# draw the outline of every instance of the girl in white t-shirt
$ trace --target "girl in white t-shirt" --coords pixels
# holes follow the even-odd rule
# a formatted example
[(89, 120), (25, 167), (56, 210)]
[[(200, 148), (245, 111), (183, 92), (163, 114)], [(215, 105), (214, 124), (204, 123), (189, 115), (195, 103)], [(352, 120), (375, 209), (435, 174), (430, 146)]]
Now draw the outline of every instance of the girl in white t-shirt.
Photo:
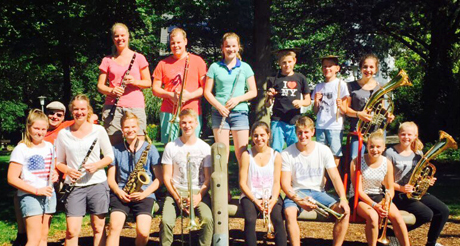
[[(382, 190), (382, 185), (384, 185), (386, 190), (389, 191), (392, 199), (394, 196), (394, 187), (393, 166), (390, 160), (382, 155), (385, 149), (385, 143), (383, 131), (380, 129), (369, 136), (367, 145), (368, 153), (363, 156), (361, 162), (361, 175), (359, 181), (359, 188), (358, 195), (360, 200), (357, 206), (357, 214), (366, 220), (366, 224), (365, 231), (368, 245), (373, 246), (377, 245), (377, 241), (379, 232), (379, 219), (388, 216), (392, 224), (396, 236), (401, 245), (410, 245), (407, 228), (403, 219), (397, 207), (392, 202), (388, 211), (384, 210), (384, 205), (380, 203), (383, 199)], [(353, 159), (351, 166), (351, 178), (353, 186), (350, 191), (354, 195), (355, 180), (357, 159)], [(354, 197), (349, 200), (354, 201)]]
[(268, 213), (273, 224), (275, 236), (275, 245), (286, 245), (286, 233), (282, 217), (282, 199), (279, 198), (280, 186), (281, 165), (282, 161), (280, 154), (268, 146), (270, 137), (270, 130), (268, 125), (264, 122), (259, 121), (253, 125), (250, 134), (252, 138), (253, 144), (250, 150), (243, 152), (241, 159), (241, 167), (239, 173), (239, 181), (240, 187), (243, 192), (241, 202), (243, 209), (245, 220), (245, 226), (244, 231), (247, 245), (257, 245), (257, 240), (255, 227), (257, 216), (257, 211), (264, 212), (264, 200), (268, 199)]
[(25, 134), (23, 140), (16, 146), (11, 155), (10, 160), (10, 165), (8, 171), (8, 183), (18, 189), (19, 202), (21, 211), (25, 222), (27, 237), (27, 245), (46, 245), (51, 216), (56, 210), (56, 199), (54, 190), (50, 182), (50, 178), (52, 182), (57, 181), (57, 176), (55, 172), (51, 172), (52, 160), (54, 156), (52, 144), (43, 140), (48, 128), (48, 118), (40, 109), (32, 109), (27, 118)]

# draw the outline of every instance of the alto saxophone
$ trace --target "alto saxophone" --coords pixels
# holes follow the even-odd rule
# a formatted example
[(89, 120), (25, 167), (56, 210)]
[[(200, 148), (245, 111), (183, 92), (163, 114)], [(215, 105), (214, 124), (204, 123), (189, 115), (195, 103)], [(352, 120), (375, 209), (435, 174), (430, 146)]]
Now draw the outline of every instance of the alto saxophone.
[(266, 238), (271, 239), (275, 238), (274, 234), (274, 230), (273, 225), (271, 222), (271, 220), (269, 208), (270, 195), (270, 191), (269, 189), (265, 189), (264, 191), (263, 202), (263, 227), (268, 229), (267, 230)]
[[(376, 130), (381, 129), (385, 130), (388, 124), (385, 120), (390, 113), (393, 113), (394, 108), (394, 104), (391, 98), (384, 98), (385, 94), (401, 86), (406, 86), (404, 85), (412, 86), (407, 74), (404, 70), (401, 70), (394, 78), (374, 93), (370, 97), (365, 106), (363, 111), (365, 111), (372, 114), (372, 120), (368, 122), (359, 119), (357, 125), (357, 129), (362, 133), (363, 139), (366, 143), (370, 134)], [(385, 101), (390, 105), (385, 109), (383, 105)]]
[(427, 191), (433, 178), (436, 171), (436, 167), (428, 162), (449, 148), (456, 149), (458, 148), (457, 144), (453, 137), (441, 130), (439, 133), (439, 141), (431, 148), (426, 152), (420, 160), (415, 167), (408, 184), (413, 186), (414, 188), (412, 192), (407, 194), (407, 198), (413, 199), (420, 200)]
[(387, 212), (387, 216), (382, 218), (380, 218), (379, 225), (379, 229), (381, 229), (383, 228), (381, 236), (379, 237), (377, 241), (382, 244), (387, 245), (391, 242), (389, 240), (386, 236), (387, 227), (388, 223), (389, 216), (388, 215), (390, 207), (392, 202), (392, 198), (389, 191), (387, 189), (385, 192), (385, 196), (381, 202), (383, 205), (384, 210)]
[[(134, 169), (130, 174), (127, 182), (123, 189), (127, 194), (132, 194), (132, 193), (141, 191), (143, 185), (149, 184), (151, 180), (150, 176), (148, 174), (144, 169), (144, 165), (147, 161), (148, 153), (150, 149), (151, 143), (150, 145), (150, 141), (148, 141), (148, 145), (142, 153), (140, 158), (136, 164)], [(137, 143), (136, 146), (137, 148)]]
[(318, 207), (313, 210), (324, 217), (328, 217), (330, 214), (337, 218), (336, 219), (340, 220), (343, 218), (344, 214), (339, 213), (335, 211), (323, 204), (317, 201), (311, 197), (304, 194), (304, 193), (299, 190), (298, 193), (299, 194), (303, 196), (302, 200), (306, 200), (306, 201), (311, 203), (317, 206)]

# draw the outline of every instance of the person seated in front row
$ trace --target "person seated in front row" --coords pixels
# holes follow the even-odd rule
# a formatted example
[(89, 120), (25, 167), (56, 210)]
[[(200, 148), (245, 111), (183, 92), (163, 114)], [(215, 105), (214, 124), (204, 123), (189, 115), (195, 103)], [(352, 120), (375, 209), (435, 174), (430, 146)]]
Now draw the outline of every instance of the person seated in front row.
[[(195, 130), (198, 126), (198, 114), (192, 109), (184, 109), (179, 116), (179, 123), (182, 134), (180, 137), (166, 145), (162, 158), (162, 163), (164, 174), (163, 179), (166, 187), (169, 193), (165, 198), (162, 215), (162, 220), (160, 226), (160, 245), (171, 245), (173, 242), (173, 230), (178, 211), (182, 210), (183, 215), (190, 214), (192, 207), (200, 220), (199, 224), (201, 227), (199, 241), (199, 245), (211, 245), (213, 233), (213, 220), (210, 203), (211, 201), (208, 192), (210, 184), (211, 166), (211, 149), (209, 145), (195, 135)], [(187, 193), (191, 193), (193, 198), (193, 205), (191, 203)], [(192, 182), (192, 190), (188, 192), (188, 182)], [(191, 181), (187, 178), (191, 176)], [(190, 170), (191, 174), (187, 174)]]
[[(341, 220), (336, 220), (333, 231), (333, 245), (342, 245), (349, 225), (349, 208), (344, 188), (331, 150), (325, 145), (311, 140), (315, 133), (314, 121), (305, 116), (303, 116), (296, 121), (296, 131), (298, 139), (297, 143), (290, 146), (282, 152), (281, 186), (286, 195), (284, 203), (286, 223), (291, 243), (292, 246), (300, 246), (300, 230), (297, 221), (297, 216), (302, 209), (309, 211), (316, 208), (316, 205), (308, 201), (309, 197), (339, 213), (345, 214)], [(325, 181), (324, 176), (326, 170), (340, 199), (333, 198), (324, 191), (324, 187)]]
[[(162, 173), (159, 163), (159, 154), (154, 145), (138, 137), (140, 129), (138, 116), (130, 112), (126, 112), (123, 116), (121, 120), (122, 131), (125, 141), (113, 147), (114, 153), (114, 161), (110, 165), (108, 169), (108, 183), (111, 190), (110, 195), (110, 218), (109, 235), (107, 239), (107, 245), (115, 246), (119, 245), (120, 236), (124, 223), (129, 212), (132, 212), (136, 220), (136, 231), (137, 235), (135, 241), (135, 246), (142, 246), (147, 244), (149, 237), (152, 218), (153, 207), (156, 199), (154, 192), (158, 189), (161, 183)], [(138, 183), (138, 175), (143, 172), (149, 178), (143, 183)]]

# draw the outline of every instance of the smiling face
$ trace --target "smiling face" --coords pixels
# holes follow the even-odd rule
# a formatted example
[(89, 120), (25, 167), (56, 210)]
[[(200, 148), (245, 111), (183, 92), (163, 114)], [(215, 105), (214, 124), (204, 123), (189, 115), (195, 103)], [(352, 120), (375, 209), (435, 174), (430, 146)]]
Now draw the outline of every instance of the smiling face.
[(283, 56), (279, 61), (279, 65), (281, 68), (281, 73), (284, 75), (292, 75), (293, 73), (294, 67), (296, 63), (296, 58), (295, 58), (292, 56)]
[(88, 117), (89, 109), (87, 101), (83, 100), (74, 100), (72, 103), (72, 113), (74, 120), (79, 122), (86, 121), (87, 121)]
[(322, 62), (322, 72), (324, 76), (326, 81), (330, 81), (336, 78), (336, 74), (340, 71), (340, 67), (341, 66), (337, 65), (335, 61), (331, 59), (323, 59)]
[(296, 128), (296, 132), (298, 139), (298, 144), (299, 144), (305, 147), (311, 142), (315, 132), (315, 129), (307, 126), (297, 126)]
[(362, 77), (365, 78), (369, 79), (371, 78), (377, 73), (378, 69), (377, 62), (375, 58), (368, 58), (364, 60), (360, 69), (361, 69)]
[(48, 126), (48, 122), (47, 122), (44, 120), (36, 120), (29, 128), (29, 135), (31, 139), (34, 144), (38, 144), (42, 142), (47, 132)]
[(123, 123), (122, 127), (122, 131), (124, 136), (126, 140), (133, 140), (137, 137), (139, 129), (138, 120), (136, 119), (126, 119)]
[(170, 36), (170, 47), (171, 51), (175, 57), (181, 57), (186, 51), (187, 40), (183, 35), (181, 32), (175, 32), (174, 35)]
[(129, 33), (127, 29), (122, 26), (116, 26), (113, 31), (112, 36), (113, 42), (117, 49), (125, 48), (128, 47), (129, 41)]
[(399, 140), (401, 145), (405, 147), (410, 146), (418, 137), (417, 129), (413, 126), (409, 126), (411, 125), (400, 128), (400, 129), (398, 133)]
[(65, 115), (64, 111), (62, 110), (49, 110), (47, 113), (47, 114), (49, 121), (49, 127), (51, 130), (57, 128), (63, 122)]
[(225, 57), (223, 57), (227, 60), (231, 60), (234, 59), (238, 57), (238, 53), (240, 49), (240, 46), (238, 41), (236, 37), (229, 37), (225, 39), (222, 45), (222, 51)]
[(368, 155), (374, 158), (377, 158), (381, 156), (385, 149), (385, 142), (383, 138), (377, 137), (373, 137), (375, 138), (369, 138), (367, 145)]
[(264, 127), (260, 126), (254, 129), (252, 133), (252, 140), (255, 147), (263, 147), (268, 146), (269, 142), (270, 135)]
[(189, 137), (194, 135), (195, 134), (195, 130), (198, 125), (198, 123), (196, 117), (190, 115), (187, 115), (180, 117), (180, 127), (182, 131), (182, 136), (187, 136)]

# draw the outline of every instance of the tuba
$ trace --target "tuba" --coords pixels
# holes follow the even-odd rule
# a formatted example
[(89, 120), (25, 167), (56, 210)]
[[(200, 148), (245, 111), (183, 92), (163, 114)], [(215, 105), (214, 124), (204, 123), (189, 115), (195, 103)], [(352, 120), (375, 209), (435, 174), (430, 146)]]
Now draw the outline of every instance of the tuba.
[(408, 184), (413, 186), (413, 192), (407, 194), (407, 198), (413, 199), (420, 200), (427, 191), (430, 185), (430, 183), (436, 171), (436, 167), (428, 162), (449, 148), (456, 149), (458, 148), (456, 141), (447, 133), (441, 130), (439, 133), (440, 134), (438, 142), (424, 154), (420, 161), (416, 165), (408, 183)]
[[(369, 113), (373, 116), (371, 121), (367, 122), (359, 119), (357, 125), (357, 129), (362, 133), (363, 139), (366, 143), (370, 134), (378, 129), (382, 129), (385, 131), (388, 124), (385, 120), (390, 113), (393, 113), (394, 109), (394, 104), (391, 98), (384, 98), (385, 94), (401, 86), (406, 86), (404, 85), (412, 86), (412, 84), (409, 80), (407, 73), (402, 69), (394, 78), (374, 93), (370, 97), (365, 106), (363, 111), (367, 111)], [(384, 105), (385, 100), (388, 104), (388, 106), (385, 110)]]
[(263, 203), (263, 227), (268, 229), (267, 230), (266, 239), (272, 239), (275, 237), (274, 234), (274, 230), (273, 226), (271, 222), (269, 207), (270, 195), (271, 195), (268, 188), (264, 190)]
[[(390, 241), (389, 240), (386, 236), (386, 234), (388, 223), (388, 221), (389, 217), (387, 213), (387, 216), (382, 218), (380, 218), (379, 225), (379, 229), (381, 229), (383, 228), (381, 236), (379, 237), (377, 241), (382, 244), (387, 245), (389, 245)], [(392, 202), (392, 198), (389, 191), (387, 189), (385, 192), (385, 195), (381, 202), (385, 211), (389, 212), (390, 207)]]

